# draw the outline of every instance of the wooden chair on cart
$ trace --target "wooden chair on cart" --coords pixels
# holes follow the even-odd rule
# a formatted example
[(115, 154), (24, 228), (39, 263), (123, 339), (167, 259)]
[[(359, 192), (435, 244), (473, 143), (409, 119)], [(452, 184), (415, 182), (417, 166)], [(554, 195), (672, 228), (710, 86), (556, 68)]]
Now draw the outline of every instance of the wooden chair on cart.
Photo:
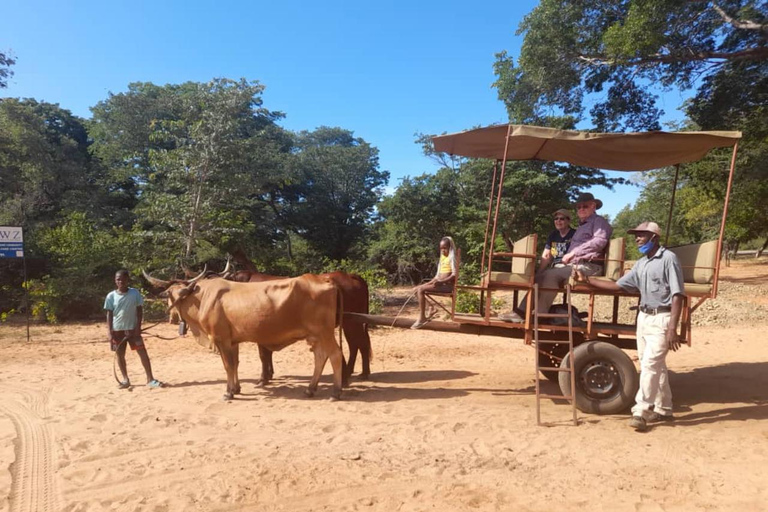
[[(537, 234), (530, 234), (514, 242), (512, 246), (512, 252), (494, 252), (491, 257), (491, 262), (507, 262), (498, 258), (511, 258), (509, 272), (503, 271), (495, 271), (491, 268), (484, 278), (481, 286), (487, 290), (484, 300), (483, 311), (485, 320), (490, 322), (492, 295), (494, 291), (513, 291), (513, 302), (517, 307), (518, 295), (520, 291), (527, 292), (524, 308), (525, 313), (523, 326), (526, 331), (526, 337), (530, 339), (531, 315), (534, 304), (533, 288), (536, 271), (537, 249)], [(527, 338), (526, 343), (531, 341)]]
[[(706, 299), (715, 297), (717, 293), (717, 286), (718, 240), (667, 248), (676, 254), (681, 265), (683, 273), (685, 295), (681, 323), (681, 337), (687, 344), (691, 345), (691, 315)], [(695, 298), (699, 300), (693, 304)]]
[[(456, 274), (453, 288), (451, 292), (425, 292), (424, 295), (430, 307), (430, 310), (427, 315), (427, 318), (431, 320), (440, 313), (441, 310), (453, 319), (455, 315), (457, 291), (461, 264), (461, 250), (457, 247), (455, 252), (456, 266)], [(448, 307), (436, 298), (449, 297), (451, 300), (450, 306)]]
[[(590, 280), (604, 280), (617, 281), (624, 273), (626, 242), (625, 238), (618, 237), (611, 240), (606, 248), (605, 258), (604, 273), (602, 276), (590, 276)], [(587, 317), (587, 333), (591, 334), (593, 330), (595, 296), (599, 294), (606, 295), (582, 283), (575, 283), (573, 287), (573, 293), (584, 293), (589, 294), (589, 299)], [(620, 296), (612, 293), (613, 297), (612, 321), (614, 324), (618, 322)]]

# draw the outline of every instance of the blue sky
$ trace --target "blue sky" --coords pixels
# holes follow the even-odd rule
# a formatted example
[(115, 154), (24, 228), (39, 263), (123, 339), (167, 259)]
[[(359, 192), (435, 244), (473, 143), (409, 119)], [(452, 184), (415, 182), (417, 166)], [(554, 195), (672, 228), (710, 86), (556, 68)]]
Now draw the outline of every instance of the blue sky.
[[(494, 54), (505, 49), (516, 58), (522, 40), (514, 34), (521, 19), (539, 2), (529, 0), (472, 2), (462, 1), (399, 1), (378, 3), (334, 1), (314, 2), (98, 1), (5, 1), (0, 27), (0, 49), (11, 52), (17, 60), (9, 87), (0, 93), (7, 97), (30, 97), (58, 104), (80, 116), (90, 117), (89, 107), (106, 98), (109, 92), (122, 93), (130, 82), (147, 81), (159, 84), (209, 80), (214, 77), (258, 79), (265, 86), (264, 107), (286, 113), (282, 126), (292, 130), (312, 130), (321, 125), (347, 128), (379, 149), (381, 168), (391, 172), (390, 186), (397, 186), (400, 178), (436, 170), (413, 141), (415, 132), (434, 133), (450, 132), (507, 121), (505, 109), (492, 88)], [(604, 212), (613, 215), (637, 197), (637, 187), (620, 187), (613, 192), (602, 189), (592, 191), (605, 202)], [(668, 117), (675, 117), (682, 97), (664, 95), (661, 104)]]

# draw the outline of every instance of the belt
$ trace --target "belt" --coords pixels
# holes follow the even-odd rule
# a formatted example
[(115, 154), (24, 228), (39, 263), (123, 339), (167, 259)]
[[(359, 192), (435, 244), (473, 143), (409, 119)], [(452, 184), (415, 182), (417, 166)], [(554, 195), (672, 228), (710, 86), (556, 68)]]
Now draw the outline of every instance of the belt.
[(651, 308), (641, 305), (638, 309), (642, 312), (649, 315), (658, 315), (656, 314), (671, 312), (671, 306), (660, 306), (656, 308)]

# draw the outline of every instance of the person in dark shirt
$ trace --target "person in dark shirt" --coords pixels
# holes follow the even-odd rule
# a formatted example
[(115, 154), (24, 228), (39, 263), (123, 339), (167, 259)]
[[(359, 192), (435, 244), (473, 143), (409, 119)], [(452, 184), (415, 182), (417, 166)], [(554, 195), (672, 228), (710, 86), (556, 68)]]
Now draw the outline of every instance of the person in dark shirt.
[(562, 258), (569, 250), (571, 241), (576, 231), (570, 226), (571, 218), (570, 212), (565, 209), (558, 209), (554, 214), (554, 221), (555, 229), (549, 235), (546, 242), (539, 267), (539, 271), (543, 271), (552, 266), (562, 265)]
[[(541, 289), (538, 300), (537, 311), (541, 314), (547, 314), (560, 288), (570, 279), (573, 270), (576, 266), (580, 276), (599, 274), (603, 271), (603, 261), (605, 250), (612, 233), (612, 228), (606, 219), (596, 214), (596, 210), (600, 209), (603, 204), (601, 200), (597, 199), (590, 193), (581, 193), (576, 200), (575, 207), (579, 219), (579, 225), (573, 236), (568, 250), (561, 260), (562, 265), (545, 269), (537, 273), (536, 280)], [(523, 315), (514, 310), (497, 315), (499, 319), (507, 322), (524, 323)], [(526, 297), (522, 298), (520, 304), (525, 303)]]

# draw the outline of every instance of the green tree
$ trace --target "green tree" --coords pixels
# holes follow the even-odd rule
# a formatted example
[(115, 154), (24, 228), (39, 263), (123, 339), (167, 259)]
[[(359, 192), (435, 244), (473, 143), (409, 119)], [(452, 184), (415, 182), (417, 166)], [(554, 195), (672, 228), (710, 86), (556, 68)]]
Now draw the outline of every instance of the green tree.
[(131, 229), (135, 218), (133, 211), (139, 201), (143, 188), (156, 170), (149, 159), (153, 151), (160, 151), (175, 148), (173, 142), (161, 137), (153, 137), (155, 127), (162, 123), (180, 120), (184, 114), (184, 106), (180, 99), (194, 94), (198, 84), (188, 82), (183, 84), (159, 86), (149, 83), (131, 83), (125, 93), (115, 94), (110, 93), (107, 99), (99, 102), (91, 108), (92, 118), (88, 124), (88, 133), (93, 141), (91, 151), (101, 162), (109, 176), (111, 183), (108, 190), (112, 203), (119, 206), (113, 223)]
[(87, 135), (82, 121), (57, 105), (29, 100), (0, 99), (0, 224), (22, 225), (30, 229), (37, 223), (54, 223), (61, 212), (77, 211), (90, 206), (98, 208), (98, 188), (99, 170), (89, 156)]
[[(462, 159), (434, 152), (429, 140), (421, 135), (417, 140), (427, 155), (444, 166), (434, 174), (404, 179), (392, 197), (385, 198), (379, 207), (381, 219), (377, 231), (378, 239), (371, 245), (371, 257), (382, 265), (393, 279), (400, 281), (417, 281), (434, 271), (438, 243), (441, 236), (452, 235), (462, 250), (462, 266), (468, 270), (480, 267), (493, 175), (493, 161), (478, 159)], [(508, 162), (506, 172), (496, 243), (498, 250), (510, 249), (514, 240), (531, 233), (548, 233), (552, 228), (551, 213), (557, 209), (569, 205), (580, 191), (598, 185), (609, 187), (624, 180), (608, 178), (602, 172), (587, 168), (540, 162)]]
[(296, 145), (294, 157), (291, 162), (293, 169), (293, 183), (284, 187), (282, 192), (285, 203), (285, 219), (287, 227), (307, 241), (311, 250), (322, 257), (339, 260), (359, 255), (354, 253), (355, 247), (364, 241), (375, 207), (383, 193), (383, 187), (388, 183), (389, 173), (379, 169), (378, 150), (361, 138), (356, 138), (351, 131), (340, 128), (321, 127), (311, 132), (301, 132), (296, 135)]
[(264, 109), (261, 97), (264, 87), (257, 82), (217, 79), (210, 82), (160, 86), (145, 83), (131, 84), (127, 93), (112, 95), (92, 109), (94, 117), (89, 129), (94, 141), (94, 152), (104, 163), (117, 186), (112, 192), (125, 206), (121, 225), (131, 229), (136, 245), (144, 246), (148, 258), (159, 258), (170, 264), (179, 257), (202, 261), (217, 256), (227, 247), (244, 241), (270, 243), (276, 238), (272, 209), (264, 199), (284, 181), (285, 162), (292, 147), (291, 136), (275, 124), (282, 114)]
[[(513, 122), (552, 125), (553, 119), (589, 120), (598, 131), (657, 130), (662, 112), (656, 104), (658, 91), (697, 89), (694, 97), (684, 106), (689, 118), (688, 129), (719, 130), (741, 130), (744, 135), (737, 164), (726, 237), (742, 241), (761, 236), (768, 237), (768, 224), (758, 221), (768, 213), (764, 199), (768, 191), (768, 144), (768, 2), (731, 0), (720, 2), (663, 0), (624, 0), (616, 2), (544, 0), (522, 21), (517, 32), (525, 37), (517, 64), (504, 52), (497, 54), (495, 86)], [(687, 213), (679, 220), (686, 223), (687, 236), (695, 236), (692, 223), (707, 221), (697, 236), (711, 239), (716, 233), (728, 176), (728, 156), (717, 152), (712, 158), (682, 167), (678, 203)], [(594, 104), (586, 116), (584, 110), (588, 102)], [(638, 211), (645, 209), (641, 201)]]
[(427, 174), (412, 178), (408, 177), (404, 178), (393, 195), (384, 198), (377, 208), (381, 220), (377, 224), (377, 238), (369, 247), (370, 258), (388, 273), (390, 280), (397, 282), (419, 282), (426, 275), (432, 272), (437, 256), (437, 248), (441, 236), (453, 236), (461, 248), (463, 241), (454, 230), (456, 226), (462, 198), (460, 193), (458, 172), (449, 168), (442, 168), (433, 175)]
[(100, 313), (104, 296), (113, 286), (112, 279), (116, 270), (127, 263), (124, 253), (117, 237), (107, 230), (101, 229), (82, 211), (71, 214), (55, 227), (41, 229), (37, 236), (39, 246), (45, 253), (51, 264), (51, 272), (39, 279), (32, 280), (30, 286), (30, 295), (32, 299), (32, 312), (37, 317), (51, 322), (79, 318), (87, 318), (92, 315)]
[(543, 0), (521, 23), (517, 32), (525, 36), (517, 66), (505, 52), (498, 54), (495, 66), (499, 96), (506, 104), (511, 119), (516, 122), (529, 122), (544, 118), (553, 108), (577, 119), (582, 119), (586, 95), (597, 94), (595, 103), (590, 112), (595, 127), (602, 131), (658, 129), (659, 110), (651, 84), (667, 89), (674, 87), (683, 90), (694, 88), (698, 79), (716, 76), (737, 63), (755, 63), (768, 59), (768, 27), (766, 23), (768, 8), (764, 1), (726, 0), (722, 2), (664, 0), (624, 0), (613, 2), (589, 1)]
[[(54, 273), (67, 272), (74, 263), (70, 260), (60, 262), (54, 256), (54, 252), (72, 246), (71, 241), (57, 239), (56, 243), (47, 243), (45, 234), (67, 223), (72, 215), (88, 216), (91, 227), (108, 228), (108, 223), (104, 222), (106, 207), (101, 185), (102, 181), (101, 169), (89, 154), (87, 134), (82, 120), (56, 105), (25, 99), (0, 99), (0, 225), (15, 225), (24, 227), (26, 252), (30, 265), (30, 277), (37, 278), (47, 272)], [(12, 270), (13, 260), (0, 260), (3, 267), (0, 271), (0, 311), (16, 309), (21, 299), (21, 272)], [(60, 290), (60, 305), (77, 303), (67, 299), (65, 292)], [(83, 251), (81, 257), (87, 258), (93, 252)], [(82, 285), (75, 278), (73, 289)], [(71, 293), (80, 293), (79, 288)]]
[(7, 88), (7, 80), (13, 76), (13, 72), (10, 67), (15, 64), (15, 60), (10, 55), (6, 53), (0, 52), (0, 88)]

